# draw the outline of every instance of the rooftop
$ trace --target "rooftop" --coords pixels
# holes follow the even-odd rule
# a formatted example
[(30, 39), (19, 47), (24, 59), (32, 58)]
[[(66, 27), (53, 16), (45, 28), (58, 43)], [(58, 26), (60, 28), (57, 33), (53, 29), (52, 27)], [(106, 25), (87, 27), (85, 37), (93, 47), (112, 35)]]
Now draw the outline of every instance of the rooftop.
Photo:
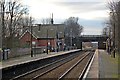
[[(65, 25), (63, 24), (37, 24), (36, 26), (32, 26), (32, 33), (36, 38), (56, 38), (58, 35), (58, 38), (60, 38), (64, 37), (64, 31)], [(21, 37), (27, 32), (25, 31), (22, 35)], [(27, 30), (30, 32), (31, 32), (31, 31)], [(48, 32), (48, 36), (47, 34)]]

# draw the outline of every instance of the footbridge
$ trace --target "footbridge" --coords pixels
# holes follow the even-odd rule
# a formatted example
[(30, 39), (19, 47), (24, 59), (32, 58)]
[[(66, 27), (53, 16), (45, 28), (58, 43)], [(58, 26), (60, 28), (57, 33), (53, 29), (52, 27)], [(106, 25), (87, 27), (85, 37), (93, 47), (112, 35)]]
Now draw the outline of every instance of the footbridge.
[[(106, 47), (106, 41), (108, 38), (108, 36), (102, 35), (82, 35), (79, 37), (77, 37), (73, 38), (75, 37), (70, 38), (70, 36), (68, 40), (70, 41), (71, 38), (72, 40), (72, 44), (76, 44), (77, 47), (81, 49), (82, 49), (82, 42), (98, 42), (98, 48), (101, 49), (105, 49)], [(70, 42), (69, 41), (69, 43), (70, 43)]]

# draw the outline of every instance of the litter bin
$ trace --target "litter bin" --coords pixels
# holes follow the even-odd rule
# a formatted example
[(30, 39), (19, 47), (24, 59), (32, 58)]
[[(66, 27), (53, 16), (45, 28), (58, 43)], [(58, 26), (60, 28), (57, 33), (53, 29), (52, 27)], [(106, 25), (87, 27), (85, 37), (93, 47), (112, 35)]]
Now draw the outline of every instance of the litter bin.
[(7, 60), (8, 58), (8, 49), (6, 49), (4, 53), (4, 59)]
[(8, 58), (8, 53), (10, 53), (10, 49), (4, 49), (4, 52), (2, 52), (2, 58), (3, 60), (7, 60)]

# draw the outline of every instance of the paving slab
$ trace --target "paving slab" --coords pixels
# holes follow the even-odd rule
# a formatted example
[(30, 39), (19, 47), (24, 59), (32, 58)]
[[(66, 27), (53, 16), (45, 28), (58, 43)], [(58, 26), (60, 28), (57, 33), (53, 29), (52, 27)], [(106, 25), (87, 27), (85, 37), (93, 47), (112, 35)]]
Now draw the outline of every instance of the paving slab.
[(118, 78), (118, 64), (115, 59), (116, 58), (112, 58), (105, 50), (99, 50), (99, 78)]
[(99, 72), (98, 67), (99, 67), (98, 64), (98, 48), (95, 52), (94, 57), (93, 55), (93, 60), (87, 75), (86, 78), (98, 78), (99, 77), (98, 72)]
[(94, 79), (92, 78), (97, 79), (103, 79), (107, 80), (105, 79), (110, 80), (120, 80), (118, 77), (118, 64), (115, 59), (116, 58), (112, 58), (106, 51), (107, 50), (102, 50), (98, 49), (100, 50), (97, 49), (95, 52), (94, 58), (90, 67), (87, 74), (86, 79)]

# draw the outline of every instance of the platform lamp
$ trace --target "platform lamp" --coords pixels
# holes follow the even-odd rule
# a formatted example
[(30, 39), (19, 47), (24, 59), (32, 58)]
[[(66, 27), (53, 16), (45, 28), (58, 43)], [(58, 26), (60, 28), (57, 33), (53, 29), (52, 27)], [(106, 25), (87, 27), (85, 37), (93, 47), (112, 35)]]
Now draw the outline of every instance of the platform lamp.
[[(49, 36), (48, 38), (48, 28), (47, 31), (47, 55), (48, 53), (48, 44), (49, 46), (48, 40)], [(54, 29), (49, 29), (52, 31)]]
[(112, 22), (113, 20), (113, 56), (115, 59), (115, 25), (116, 27), (115, 22), (115, 12), (110, 12), (110, 14), (113, 18)]
[(47, 30), (47, 55), (48, 53), (48, 28)]
[(33, 53), (32, 44), (32, 17), (30, 17), (30, 23), (31, 35), (31, 57), (33, 57)]

